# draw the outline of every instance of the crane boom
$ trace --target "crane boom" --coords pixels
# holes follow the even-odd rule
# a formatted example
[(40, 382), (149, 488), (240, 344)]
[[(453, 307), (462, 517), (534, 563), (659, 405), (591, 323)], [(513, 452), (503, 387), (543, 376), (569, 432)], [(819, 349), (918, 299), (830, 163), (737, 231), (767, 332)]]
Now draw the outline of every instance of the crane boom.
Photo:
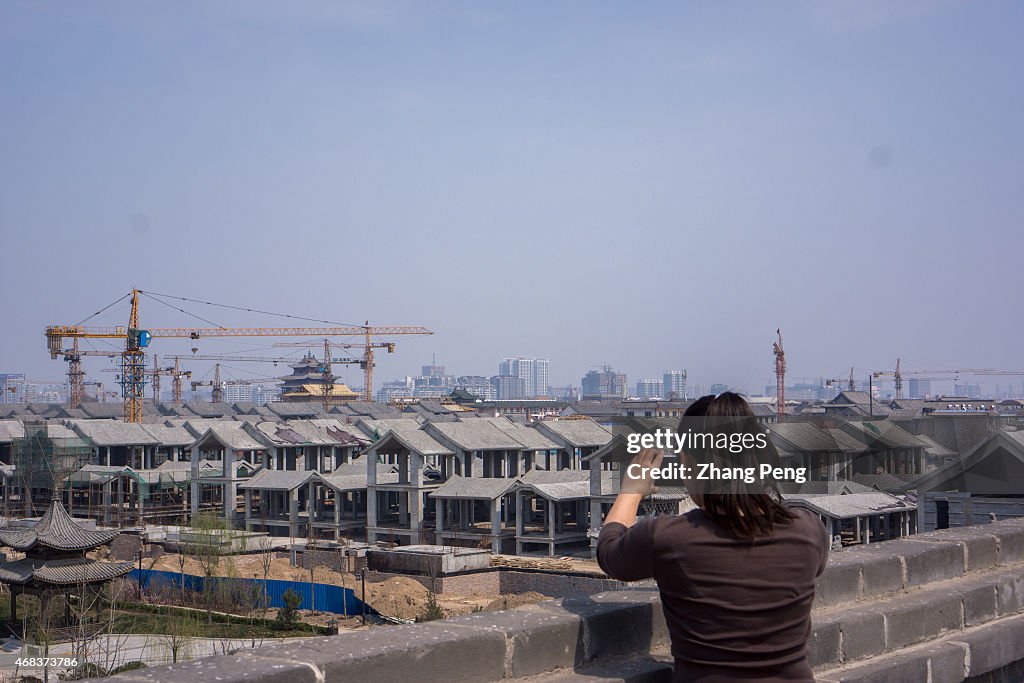
[[(143, 392), (146, 383), (145, 350), (152, 338), (183, 338), (195, 340), (206, 338), (241, 337), (317, 337), (354, 336), (363, 338), (365, 342), (362, 362), (364, 369), (364, 400), (372, 400), (372, 374), (374, 362), (374, 347), (384, 346), (393, 353), (394, 344), (373, 344), (373, 337), (405, 335), (431, 335), (433, 331), (421, 326), (371, 326), (367, 323), (361, 326), (305, 327), (258, 327), (162, 328), (140, 329), (138, 300), (139, 290), (133, 289), (131, 295), (131, 311), (127, 327), (88, 327), (81, 325), (52, 325), (45, 328), (48, 350), (52, 358), (67, 354), (63, 347), (65, 337), (73, 340), (77, 349), (77, 339), (124, 339), (125, 347), (121, 354), (121, 380), (124, 402), (124, 421), (141, 423)], [(329, 365), (331, 358), (324, 362)]]

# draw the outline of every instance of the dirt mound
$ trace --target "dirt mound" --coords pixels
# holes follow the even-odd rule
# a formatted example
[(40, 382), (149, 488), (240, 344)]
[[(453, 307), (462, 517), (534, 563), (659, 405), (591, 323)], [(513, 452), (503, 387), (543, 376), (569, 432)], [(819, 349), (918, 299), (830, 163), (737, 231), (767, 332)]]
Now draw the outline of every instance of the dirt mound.
[(424, 611), (428, 595), (428, 589), (414, 579), (403, 577), (393, 577), (382, 582), (366, 584), (366, 603), (380, 613), (385, 615), (407, 619), (413, 619)]
[(485, 608), (486, 611), (492, 611), (509, 609), (525, 605), (533, 604), (550, 598), (534, 591), (529, 591), (521, 594), (513, 594), (502, 596), (490, 602)]

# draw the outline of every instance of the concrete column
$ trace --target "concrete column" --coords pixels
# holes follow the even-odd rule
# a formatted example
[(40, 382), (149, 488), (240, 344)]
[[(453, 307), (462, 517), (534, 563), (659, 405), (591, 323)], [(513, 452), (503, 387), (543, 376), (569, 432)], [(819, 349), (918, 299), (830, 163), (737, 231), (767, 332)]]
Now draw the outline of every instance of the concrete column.
[[(378, 499), (378, 493), (375, 486), (369, 486), (366, 492), (366, 513), (367, 535), (367, 541), (371, 543), (377, 540), (377, 534), (370, 529), (378, 525), (377, 517)], [(370, 459), (376, 459), (372, 455)]]
[(500, 499), (490, 500), (491, 524), (491, 545), (492, 553), (501, 553), (501, 516), (499, 504)]
[(245, 489), (242, 494), (244, 503), (244, 511), (245, 529), (250, 532), (252, 529), (251, 519), (252, 515), (251, 494), (251, 490)]
[[(307, 517), (311, 525), (318, 512), (318, 501), (315, 496), (315, 490), (314, 483), (311, 481), (307, 483)], [(308, 531), (312, 534), (312, 528)]]
[(590, 537), (590, 549), (592, 559), (596, 559), (597, 541), (596, 534), (602, 525), (602, 521), (601, 501), (595, 497), (589, 498), (590, 506), (590, 516), (588, 530), (591, 532)]
[(553, 539), (555, 534), (557, 519), (556, 521), (555, 503), (551, 500), (546, 500), (547, 508), (547, 535), (549, 539)]
[(521, 556), (523, 544), (521, 540), (520, 540), (524, 532), (524, 517), (522, 504), (523, 500), (522, 491), (518, 489), (515, 493), (516, 517), (516, 554)]
[(193, 517), (197, 515), (199, 510), (200, 493), (199, 476), (199, 461), (200, 455), (198, 447), (193, 447), (190, 451), (191, 462), (190, 475), (191, 480), (189, 485), (191, 501), (191, 508), (190, 513)]
[(140, 482), (134, 480), (133, 485), (137, 494), (137, 507), (139, 522), (139, 526), (144, 526), (144, 507), (143, 484)]
[(410, 529), (415, 530), (421, 529), (423, 519), (425, 516), (425, 507), (424, 494), (423, 490), (417, 488), (409, 491), (409, 505)]
[(298, 523), (298, 489), (288, 492), (289, 504), (289, 534), (291, 537), (295, 537), (299, 536)]

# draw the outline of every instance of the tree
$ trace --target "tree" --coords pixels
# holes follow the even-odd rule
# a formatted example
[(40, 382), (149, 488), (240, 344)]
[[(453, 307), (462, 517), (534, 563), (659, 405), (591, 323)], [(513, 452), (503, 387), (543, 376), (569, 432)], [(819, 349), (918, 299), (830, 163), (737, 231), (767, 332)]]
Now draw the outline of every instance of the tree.
[(421, 622), (444, 619), (446, 615), (438, 602), (434, 591), (429, 591), (423, 612), (417, 616), (416, 621)]
[(183, 606), (186, 604), (185, 597), (185, 566), (187, 558), (184, 548), (179, 548), (178, 557), (178, 561), (180, 580), (180, 602)]
[(73, 679), (112, 675), (108, 672), (126, 664), (124, 660), (131, 625), (122, 624), (115, 628), (123, 618), (118, 611), (118, 602), (125, 590), (131, 585), (129, 581), (118, 579), (102, 587), (86, 583), (83, 577), (77, 585), (76, 598), (70, 605), (72, 620), (72, 650), (74, 658), (78, 660), (78, 666), (68, 677)]
[(199, 626), (190, 614), (171, 613), (166, 619), (165, 631), (160, 640), (172, 663), (176, 663), (181, 660), (187, 660), (192, 658), (195, 638), (200, 632)]
[(227, 527), (226, 522), (213, 513), (201, 513), (193, 517), (190, 531), (184, 545), (183, 552), (194, 558), (199, 564), (203, 572), (203, 591), (208, 623), (212, 623), (211, 603), (213, 598), (213, 578), (226, 551), (224, 545)]
[(292, 589), (288, 589), (282, 595), (284, 606), (279, 609), (276, 619), (280, 628), (288, 628), (294, 625), (298, 616), (297, 612), (302, 600), (301, 596)]
[(260, 552), (259, 559), (263, 577), (263, 595), (262, 614), (265, 616), (268, 605), (268, 581), (270, 571), (274, 557), (273, 542), (269, 536), (260, 538)]

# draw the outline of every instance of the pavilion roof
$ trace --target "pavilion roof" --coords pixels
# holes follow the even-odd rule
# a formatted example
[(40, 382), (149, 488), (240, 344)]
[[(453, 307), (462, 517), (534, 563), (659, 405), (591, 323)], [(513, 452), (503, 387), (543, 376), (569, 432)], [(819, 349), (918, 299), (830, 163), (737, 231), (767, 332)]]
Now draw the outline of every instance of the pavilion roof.
[(28, 558), (16, 561), (0, 563), (0, 583), (24, 585), (34, 581), (47, 584), (68, 585), (108, 581), (128, 573), (133, 567), (131, 562), (102, 562), (87, 558), (77, 558), (57, 560), (44, 560)]
[(46, 512), (33, 526), (22, 529), (0, 529), (0, 544), (22, 551), (26, 551), (41, 546), (59, 550), (88, 550), (110, 542), (117, 535), (117, 531), (102, 531), (86, 529), (70, 516), (60, 501), (55, 498)]

